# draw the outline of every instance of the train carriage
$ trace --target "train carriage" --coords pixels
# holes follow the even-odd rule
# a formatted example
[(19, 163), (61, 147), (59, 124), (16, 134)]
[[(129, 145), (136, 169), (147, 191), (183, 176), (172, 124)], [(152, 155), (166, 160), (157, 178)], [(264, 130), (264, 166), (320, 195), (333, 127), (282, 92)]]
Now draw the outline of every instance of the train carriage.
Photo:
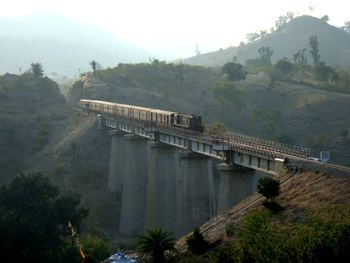
[(120, 116), (129, 119), (142, 122), (156, 124), (160, 124), (168, 126), (173, 126), (177, 127), (196, 131), (200, 132), (204, 132), (204, 127), (200, 116), (180, 114), (180, 113), (162, 110), (148, 108), (116, 103), (95, 100), (91, 100), (81, 99), (80, 102), (80, 107), (84, 110), (88, 112), (92, 111), (110, 115), (115, 116)]

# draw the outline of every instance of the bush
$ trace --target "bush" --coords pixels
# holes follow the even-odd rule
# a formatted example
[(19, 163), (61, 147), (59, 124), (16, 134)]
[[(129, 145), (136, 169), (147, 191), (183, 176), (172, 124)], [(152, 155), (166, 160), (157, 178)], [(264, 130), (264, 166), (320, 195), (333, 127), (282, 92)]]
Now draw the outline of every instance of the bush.
[(232, 222), (230, 222), (226, 224), (225, 231), (227, 237), (233, 236), (235, 232), (235, 224)]
[(204, 253), (208, 250), (209, 246), (209, 243), (205, 240), (203, 236), (200, 232), (199, 228), (196, 228), (193, 233), (193, 234), (189, 236), (186, 240), (186, 245), (187, 243), (189, 251), (197, 255), (200, 255)]
[(263, 196), (272, 201), (274, 201), (275, 197), (277, 197), (280, 193), (280, 185), (279, 181), (273, 179), (273, 178), (268, 177), (264, 177), (259, 179), (257, 186), (258, 193), (262, 194)]
[(111, 245), (107, 242), (102, 239), (101, 239), (96, 236), (88, 235), (86, 240), (82, 239), (81, 242), (83, 246), (83, 252), (96, 262), (99, 262), (104, 260), (110, 256), (111, 254)]

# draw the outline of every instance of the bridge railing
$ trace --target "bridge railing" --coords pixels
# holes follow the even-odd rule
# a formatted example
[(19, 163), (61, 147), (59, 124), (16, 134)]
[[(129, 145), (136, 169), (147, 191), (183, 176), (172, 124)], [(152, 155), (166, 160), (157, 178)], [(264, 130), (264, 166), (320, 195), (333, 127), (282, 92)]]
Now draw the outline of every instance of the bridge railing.
[(286, 154), (301, 157), (308, 157), (310, 154), (310, 149), (302, 147), (290, 145), (258, 138), (246, 136), (229, 132), (223, 132), (214, 128), (206, 128), (204, 133), (166, 125), (138, 121), (122, 116), (117, 116), (109, 115), (109, 117), (120, 121), (124, 121), (132, 125), (137, 125), (147, 129), (151, 128), (153, 132), (161, 132), (166, 133), (183, 138), (213, 145), (231, 145), (235, 151), (250, 154), (263, 156), (267, 158), (281, 158)]

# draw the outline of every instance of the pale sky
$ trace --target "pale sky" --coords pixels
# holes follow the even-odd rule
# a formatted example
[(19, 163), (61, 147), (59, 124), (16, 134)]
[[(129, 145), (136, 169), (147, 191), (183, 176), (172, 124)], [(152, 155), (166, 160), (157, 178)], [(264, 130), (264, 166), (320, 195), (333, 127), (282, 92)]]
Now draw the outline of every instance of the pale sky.
[[(277, 18), (289, 12), (293, 12), (296, 16), (305, 14), (320, 17), (328, 15), (330, 19), (328, 23), (339, 27), (344, 25), (345, 21), (350, 20), (350, 0), (263, 0), (175, 0), (68, 0), (6, 0), (1, 2), (0, 16), (22, 16), (39, 12), (53, 12), (68, 16), (80, 21), (92, 22), (116, 35), (122, 39), (140, 46), (150, 51), (158, 50), (173, 54), (177, 57), (186, 57), (194, 55), (195, 45), (198, 44), (199, 51), (203, 53), (238, 45), (241, 41), (245, 41), (246, 34), (262, 30), (268, 30), (275, 25)], [(313, 8), (313, 12), (309, 9), (310, 3)]]

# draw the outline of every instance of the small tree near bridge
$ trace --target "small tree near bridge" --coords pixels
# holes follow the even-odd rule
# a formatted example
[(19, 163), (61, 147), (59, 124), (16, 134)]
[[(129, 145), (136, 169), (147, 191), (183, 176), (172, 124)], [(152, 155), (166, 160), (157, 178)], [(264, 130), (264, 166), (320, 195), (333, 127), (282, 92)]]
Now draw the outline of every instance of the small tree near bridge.
[(271, 201), (274, 202), (276, 197), (280, 194), (280, 185), (279, 181), (269, 177), (263, 177), (259, 179), (257, 186), (258, 193), (262, 194), (265, 197)]

